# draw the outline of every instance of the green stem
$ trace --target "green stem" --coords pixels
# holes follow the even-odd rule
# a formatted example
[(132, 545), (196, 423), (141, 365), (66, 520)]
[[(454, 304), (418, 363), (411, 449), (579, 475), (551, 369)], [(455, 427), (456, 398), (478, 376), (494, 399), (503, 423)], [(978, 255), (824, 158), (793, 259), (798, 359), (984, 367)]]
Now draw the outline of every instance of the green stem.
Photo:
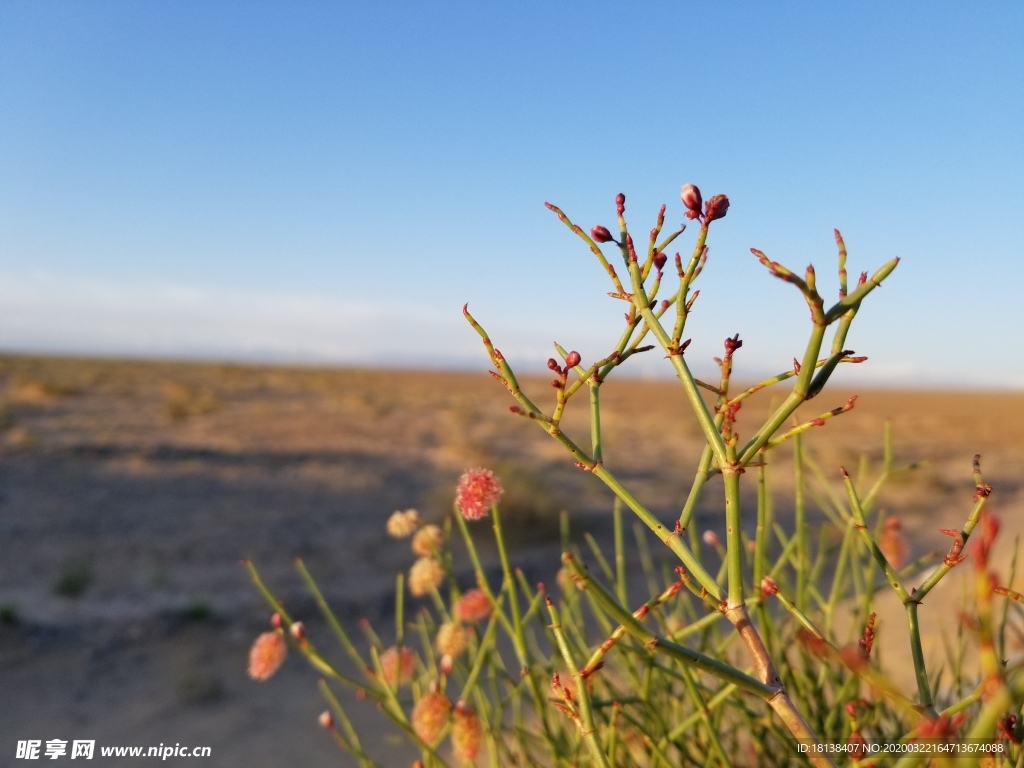
[(608, 758), (598, 743), (591, 702), (587, 687), (587, 680), (581, 673), (573, 658), (570, 648), (563, 632), (558, 611), (552, 600), (548, 598), (546, 603), (551, 619), (550, 627), (555, 636), (557, 645), (567, 668), (571, 671), (576, 684), (576, 698), (579, 703), (579, 709), (577, 725), (596, 764), (607, 768), (611, 768)]
[(743, 552), (744, 548), (742, 540), (739, 483), (739, 471), (734, 465), (723, 468), (726, 508), (726, 549), (728, 581), (728, 605), (730, 609), (744, 606)]
[(797, 569), (797, 585), (796, 604), (803, 611), (807, 610), (807, 585), (809, 564), (808, 559), (805, 490), (804, 483), (803, 446), (802, 437), (798, 433), (795, 437), (794, 450), (794, 481), (795, 525)]
[(915, 675), (918, 691), (918, 701), (922, 708), (931, 715), (935, 715), (934, 707), (926, 667), (920, 633), (920, 627), (918, 619), (918, 603), (912, 600), (905, 603)]

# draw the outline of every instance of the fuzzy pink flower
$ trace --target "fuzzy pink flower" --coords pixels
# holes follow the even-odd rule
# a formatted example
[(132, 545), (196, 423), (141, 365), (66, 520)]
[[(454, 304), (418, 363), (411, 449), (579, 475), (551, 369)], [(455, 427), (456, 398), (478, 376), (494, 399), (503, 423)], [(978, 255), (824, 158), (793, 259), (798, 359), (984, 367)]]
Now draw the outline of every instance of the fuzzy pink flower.
[(261, 634), (251, 646), (248, 671), (251, 678), (262, 681), (271, 677), (280, 667), (284, 661), (287, 654), (287, 644), (282, 630), (278, 629)]
[(490, 509), (497, 503), (504, 491), (498, 479), (492, 471), (481, 468), (467, 470), (461, 477), (456, 488), (456, 505), (463, 517), (469, 520), (478, 520), (485, 516)]
[(470, 589), (460, 597), (455, 606), (455, 614), (461, 621), (472, 623), (488, 617), (491, 611), (491, 601), (485, 592), (479, 589)]
[(415, 656), (412, 650), (402, 646), (400, 655), (397, 647), (393, 646), (380, 655), (380, 667), (385, 682), (390, 686), (395, 686), (397, 677), (397, 685), (407, 684), (411, 680), (415, 664)]
[(902, 527), (900, 521), (891, 515), (885, 521), (878, 544), (880, 549), (894, 569), (900, 570), (909, 560), (909, 546), (902, 532)]

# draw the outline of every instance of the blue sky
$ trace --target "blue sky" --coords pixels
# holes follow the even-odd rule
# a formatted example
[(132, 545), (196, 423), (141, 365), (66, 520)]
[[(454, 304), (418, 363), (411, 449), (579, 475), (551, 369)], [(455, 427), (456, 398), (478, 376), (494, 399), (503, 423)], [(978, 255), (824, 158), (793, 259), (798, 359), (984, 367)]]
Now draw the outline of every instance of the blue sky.
[[(833, 226), (844, 232), (853, 273), (903, 258), (890, 280), (866, 303), (847, 344), (871, 362), (840, 371), (845, 383), (1024, 388), (1021, 244), (1024, 240), (1024, 6), (1017, 2), (955, 3), (653, 3), (53, 2), (0, 3), (0, 350), (324, 363), (487, 367), (477, 338), (460, 317), (465, 301), (511, 360), (524, 369), (543, 367), (554, 339), (590, 359), (612, 350), (622, 313), (593, 257), (542, 205), (554, 201), (582, 226), (614, 225), (614, 195), (624, 191), (631, 228), (644, 240), (660, 203), (669, 204), (668, 226), (683, 220), (678, 188), (689, 181), (733, 201), (728, 217), (714, 226), (687, 353), (699, 375), (711, 375), (724, 338), (738, 332), (746, 342), (736, 361), (737, 375), (749, 377), (785, 369), (804, 347), (808, 312), (795, 290), (769, 277), (748, 252), (752, 246), (797, 270), (814, 261), (825, 295), (835, 296)], [(632, 369), (653, 376), (664, 362), (652, 354)], [(696, 226), (677, 240), (688, 254)]]

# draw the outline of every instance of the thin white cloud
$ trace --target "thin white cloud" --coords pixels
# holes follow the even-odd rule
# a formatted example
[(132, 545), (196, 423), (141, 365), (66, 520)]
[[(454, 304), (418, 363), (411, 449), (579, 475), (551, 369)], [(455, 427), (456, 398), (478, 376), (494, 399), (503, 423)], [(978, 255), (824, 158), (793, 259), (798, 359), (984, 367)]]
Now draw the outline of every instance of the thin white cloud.
[(94, 279), (76, 279), (36, 273), (31, 275), (0, 275), (0, 347), (10, 350), (66, 353), (258, 359), (280, 361), (402, 364), (405, 357), (421, 363), (426, 341), (434, 338), (439, 346), (457, 330), (464, 331), (455, 312), (449, 317), (427, 307), (404, 307), (407, 317), (399, 317), (385, 305), (306, 294), (219, 291), (181, 284), (122, 284)]

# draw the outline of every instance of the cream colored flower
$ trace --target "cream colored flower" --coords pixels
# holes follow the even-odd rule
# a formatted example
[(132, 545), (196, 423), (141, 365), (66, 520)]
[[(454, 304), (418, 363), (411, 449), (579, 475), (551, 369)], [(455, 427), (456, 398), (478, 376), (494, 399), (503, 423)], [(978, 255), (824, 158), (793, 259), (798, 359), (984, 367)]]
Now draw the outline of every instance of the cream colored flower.
[(409, 573), (408, 583), (410, 591), (414, 596), (422, 596), (428, 594), (442, 583), (445, 573), (442, 565), (438, 560), (428, 557), (421, 557), (412, 566)]
[(461, 701), (455, 706), (454, 721), (451, 732), (451, 740), (454, 754), (461, 763), (473, 763), (479, 754), (483, 736), (483, 728), (479, 718), (474, 710)]
[(387, 522), (386, 529), (388, 534), (395, 538), (405, 538), (413, 534), (416, 530), (419, 524), (419, 514), (417, 510), (413, 509), (408, 509), (404, 511), (395, 511), (390, 517)]
[(465, 650), (467, 643), (467, 631), (459, 622), (443, 622), (438, 629), (435, 641), (436, 648), (440, 654), (455, 657), (459, 655)]
[(439, 526), (432, 524), (428, 524), (419, 529), (414, 536), (411, 545), (412, 551), (416, 554), (422, 556), (435, 556), (440, 550), (443, 543), (443, 533)]

